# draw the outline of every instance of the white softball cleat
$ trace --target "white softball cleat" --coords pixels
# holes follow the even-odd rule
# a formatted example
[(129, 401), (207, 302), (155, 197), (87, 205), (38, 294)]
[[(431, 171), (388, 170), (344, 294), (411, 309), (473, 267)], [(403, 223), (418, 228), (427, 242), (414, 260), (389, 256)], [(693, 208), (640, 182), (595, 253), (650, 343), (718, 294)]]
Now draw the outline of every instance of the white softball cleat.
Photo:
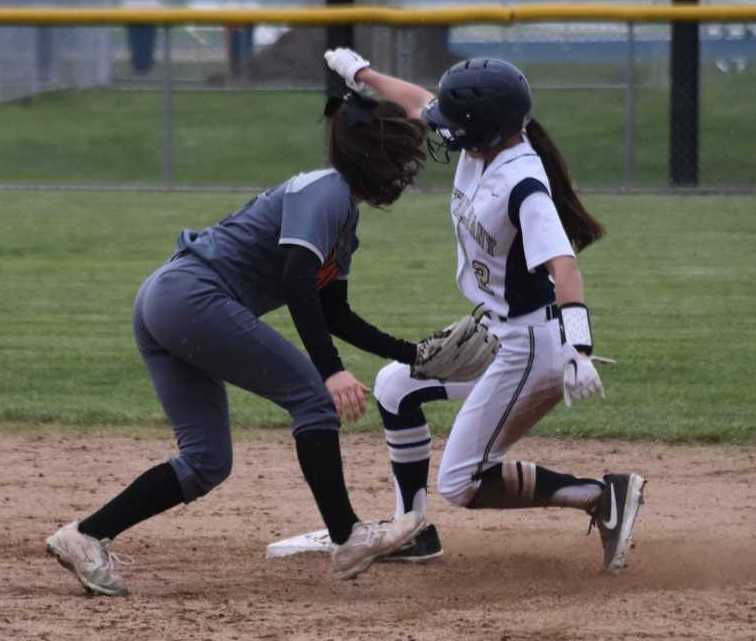
[(128, 590), (123, 580), (115, 571), (115, 563), (121, 559), (109, 551), (112, 542), (108, 539), (99, 540), (78, 531), (78, 522), (74, 521), (62, 527), (47, 539), (47, 552), (56, 558), (60, 564), (75, 574), (87, 591), (108, 596), (124, 596), (128, 594)]
[(354, 524), (351, 535), (347, 541), (340, 545), (335, 545), (332, 554), (332, 566), (334, 574), (341, 579), (349, 579), (356, 576), (368, 568), (376, 558), (390, 553), (414, 537), (425, 525), (424, 516), (414, 511), (410, 511), (399, 517), (389, 521), (365, 522), (358, 522)]

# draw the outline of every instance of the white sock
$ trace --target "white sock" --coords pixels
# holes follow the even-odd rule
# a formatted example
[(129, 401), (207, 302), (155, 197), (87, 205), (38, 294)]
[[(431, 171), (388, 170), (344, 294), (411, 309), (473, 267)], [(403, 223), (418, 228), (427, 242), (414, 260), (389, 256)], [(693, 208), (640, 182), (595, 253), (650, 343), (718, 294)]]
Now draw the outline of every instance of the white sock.
[(551, 497), (554, 505), (562, 507), (569, 507), (587, 510), (594, 506), (602, 491), (602, 487), (596, 484), (590, 483), (582, 483), (584, 484), (572, 485), (558, 489)]

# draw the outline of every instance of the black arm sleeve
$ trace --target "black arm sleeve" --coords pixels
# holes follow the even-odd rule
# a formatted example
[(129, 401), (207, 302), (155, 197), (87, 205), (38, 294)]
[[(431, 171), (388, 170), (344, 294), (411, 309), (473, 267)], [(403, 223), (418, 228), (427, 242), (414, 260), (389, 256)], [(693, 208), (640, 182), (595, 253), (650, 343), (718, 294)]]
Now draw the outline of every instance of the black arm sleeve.
[(316, 286), (317, 273), (320, 267), (319, 259), (313, 252), (303, 247), (294, 245), (288, 249), (281, 282), (283, 293), (293, 321), (302, 341), (314, 364), (324, 380), (333, 374), (344, 369), (327, 327)]
[(365, 351), (404, 363), (414, 363), (416, 356), (416, 344), (396, 338), (383, 332), (363, 319), (351, 310), (347, 298), (347, 281), (342, 280), (333, 282), (320, 291), (320, 298), (327, 325), (332, 334)]

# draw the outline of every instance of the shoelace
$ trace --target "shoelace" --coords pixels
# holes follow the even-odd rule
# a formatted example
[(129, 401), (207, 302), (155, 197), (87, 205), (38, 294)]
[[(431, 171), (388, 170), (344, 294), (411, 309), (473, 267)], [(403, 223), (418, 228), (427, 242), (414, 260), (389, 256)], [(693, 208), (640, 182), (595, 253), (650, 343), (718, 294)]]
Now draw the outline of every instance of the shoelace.
[(111, 551), (111, 548), (113, 541), (108, 539), (104, 539), (100, 541), (107, 560), (106, 563), (108, 569), (113, 571), (116, 567), (116, 565), (133, 565), (135, 562), (134, 558), (125, 554), (118, 554)]
[(378, 539), (382, 538), (383, 534), (381, 527), (381, 522), (376, 523), (361, 523), (362, 526), (357, 529), (356, 535), (354, 543), (360, 545), (371, 545)]

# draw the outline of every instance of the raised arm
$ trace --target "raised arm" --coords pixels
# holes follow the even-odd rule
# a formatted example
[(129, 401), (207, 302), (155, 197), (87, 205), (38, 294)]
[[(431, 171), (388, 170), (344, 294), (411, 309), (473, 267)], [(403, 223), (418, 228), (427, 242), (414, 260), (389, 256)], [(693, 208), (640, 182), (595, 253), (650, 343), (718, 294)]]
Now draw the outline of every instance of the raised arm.
[(433, 99), (434, 95), (422, 87), (395, 77), (380, 73), (366, 66), (355, 74), (356, 80), (369, 86), (387, 99), (397, 103), (405, 109), (410, 118), (419, 119), (425, 106)]
[(395, 77), (380, 73), (370, 68), (370, 62), (350, 49), (342, 48), (325, 51), (324, 56), (329, 67), (343, 78), (349, 88), (360, 91), (368, 86), (387, 99), (397, 103), (405, 109), (410, 118), (419, 119), (425, 106), (434, 98), (433, 94), (420, 86)]

